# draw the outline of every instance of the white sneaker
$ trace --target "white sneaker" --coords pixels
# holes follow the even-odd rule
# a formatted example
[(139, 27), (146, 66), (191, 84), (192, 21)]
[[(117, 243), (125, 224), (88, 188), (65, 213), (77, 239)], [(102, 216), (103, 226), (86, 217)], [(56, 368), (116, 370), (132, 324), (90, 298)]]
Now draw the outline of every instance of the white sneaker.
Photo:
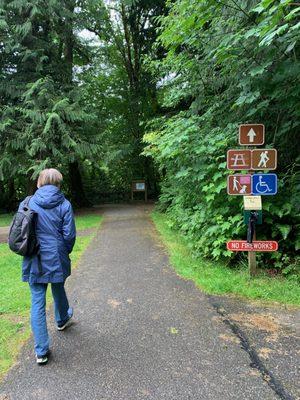
[(50, 352), (47, 352), (44, 356), (40, 356), (36, 355), (36, 363), (39, 365), (44, 365), (48, 363)]
[(58, 331), (62, 331), (69, 327), (71, 324), (72, 326), (73, 320), (73, 315), (71, 315), (67, 321), (62, 325), (58, 325), (57, 328)]

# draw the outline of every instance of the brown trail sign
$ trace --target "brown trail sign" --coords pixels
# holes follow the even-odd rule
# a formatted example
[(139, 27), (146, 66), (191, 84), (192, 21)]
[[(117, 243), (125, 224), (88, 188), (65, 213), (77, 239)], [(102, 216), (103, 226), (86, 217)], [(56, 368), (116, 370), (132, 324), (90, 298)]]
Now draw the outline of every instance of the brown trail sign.
[(227, 169), (232, 170), (249, 170), (251, 167), (251, 150), (244, 150), (236, 149), (238, 150), (232, 149), (227, 151)]
[(262, 145), (264, 144), (265, 136), (265, 128), (263, 124), (244, 124), (239, 126), (239, 144), (242, 145)]
[(251, 151), (252, 155), (251, 169), (256, 170), (275, 170), (277, 167), (277, 150), (273, 149), (256, 149)]
[(236, 174), (232, 175), (227, 176), (227, 193), (230, 195), (250, 195), (252, 191), (252, 186), (251, 175), (249, 174)]

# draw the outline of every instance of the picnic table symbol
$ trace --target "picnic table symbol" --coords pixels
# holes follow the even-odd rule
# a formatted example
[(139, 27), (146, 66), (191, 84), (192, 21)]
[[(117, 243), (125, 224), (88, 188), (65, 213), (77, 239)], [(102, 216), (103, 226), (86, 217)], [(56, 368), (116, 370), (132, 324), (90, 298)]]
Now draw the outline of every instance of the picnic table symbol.
[(242, 154), (234, 154), (234, 155), (231, 159), (233, 162), (233, 167), (243, 167), (247, 166), (246, 161), (245, 163), (244, 155)]

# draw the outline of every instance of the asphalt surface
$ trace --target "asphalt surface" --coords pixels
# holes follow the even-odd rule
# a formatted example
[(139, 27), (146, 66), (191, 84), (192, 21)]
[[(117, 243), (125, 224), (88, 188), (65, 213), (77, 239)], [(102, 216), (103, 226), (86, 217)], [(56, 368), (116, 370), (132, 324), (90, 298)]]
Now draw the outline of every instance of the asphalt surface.
[[(282, 305), (251, 301), (234, 297), (224, 296), (208, 296), (209, 301), (219, 313), (219, 322), (227, 324), (231, 329), (234, 334), (240, 341), (243, 347), (248, 353), (251, 360), (251, 364), (255, 366), (263, 378), (267, 380), (276, 393), (278, 394), (280, 399), (286, 400), (295, 399), (300, 400), (300, 312), (299, 308), (289, 307)], [(230, 339), (223, 338), (225, 341)]]
[(103, 209), (104, 221), (94, 240), (82, 258), (79, 266), (69, 280), (67, 285), (70, 301), (75, 307), (76, 323), (63, 333), (55, 331), (51, 312), (49, 324), (52, 341), (52, 359), (46, 367), (36, 367), (33, 355), (32, 341), (25, 346), (17, 364), (8, 375), (0, 388), (0, 399), (11, 400), (43, 399), (52, 400), (133, 400), (137, 399), (162, 400), (179, 400), (288, 399), (279, 395), (269, 382), (270, 378), (254, 364), (244, 343), (233, 331), (233, 327), (227, 323), (223, 308), (218, 308), (217, 299), (206, 296), (190, 282), (183, 280), (176, 275), (169, 264), (167, 255), (148, 216), (150, 208), (146, 206), (110, 206)]

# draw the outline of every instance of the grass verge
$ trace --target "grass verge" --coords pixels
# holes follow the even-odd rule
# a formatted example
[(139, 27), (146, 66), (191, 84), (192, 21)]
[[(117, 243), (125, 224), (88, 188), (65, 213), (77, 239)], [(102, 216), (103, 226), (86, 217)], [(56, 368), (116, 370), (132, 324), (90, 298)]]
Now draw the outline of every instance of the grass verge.
[(89, 229), (98, 227), (100, 223), (102, 218), (100, 215), (96, 214), (91, 214), (83, 215), (85, 214), (81, 215), (76, 215), (75, 218), (76, 227), (77, 231)]
[(183, 277), (193, 281), (206, 293), (223, 295), (226, 294), (232, 294), (250, 299), (269, 301), (292, 305), (300, 305), (300, 287), (296, 281), (280, 277), (269, 277), (263, 274), (250, 279), (247, 268), (239, 269), (231, 269), (222, 264), (193, 257), (192, 253), (188, 246), (186, 241), (179, 232), (172, 230), (168, 225), (168, 219), (166, 215), (156, 212), (152, 212), (152, 218), (154, 223), (161, 236), (162, 240), (167, 247), (170, 257), (170, 261), (178, 274)]
[[(77, 230), (83, 230), (97, 227), (99, 224), (101, 220), (101, 216), (96, 214), (83, 214), (81, 215), (75, 215), (75, 219), (76, 225)], [(14, 215), (13, 213), (8, 213), (6, 214), (0, 214), (0, 227), (5, 227), (10, 225)]]
[[(20, 269), (21, 258), (17, 255), (11, 252), (6, 244), (0, 244), (0, 274), (1, 278), (0, 283), (0, 380), (8, 370), (14, 362), (22, 346), (28, 339), (30, 335), (29, 315), (30, 309), (30, 294), (27, 283), (21, 282), (21, 267)], [(71, 256), (72, 264), (72, 268), (76, 267), (81, 256), (95, 235), (87, 235), (89, 236), (78, 237)], [(47, 295), (48, 304), (52, 302), (49, 289)], [(97, 226), (100, 224), (102, 217), (97, 215)], [(95, 220), (88, 215), (84, 217), (89, 221)], [(84, 215), (79, 218), (83, 219)]]
[(6, 213), (8, 214), (0, 214), (0, 227), (2, 227), (9, 226), (12, 220), (14, 214), (10, 213)]

